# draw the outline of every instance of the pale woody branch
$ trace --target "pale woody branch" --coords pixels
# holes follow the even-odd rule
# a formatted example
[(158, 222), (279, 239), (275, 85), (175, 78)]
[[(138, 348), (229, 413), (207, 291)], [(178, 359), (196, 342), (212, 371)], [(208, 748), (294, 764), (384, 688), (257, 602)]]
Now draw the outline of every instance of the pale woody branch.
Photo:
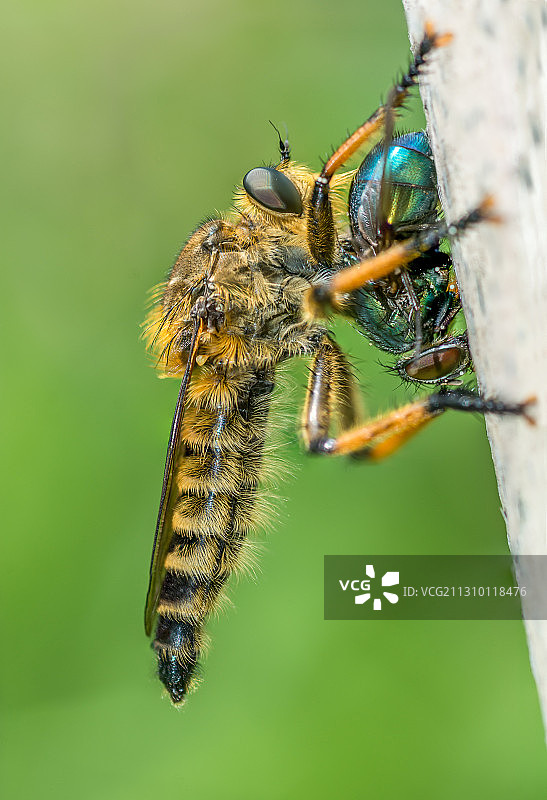
[[(420, 86), (438, 173), (442, 203), (448, 220), (457, 218), (491, 194), (503, 224), (481, 224), (452, 247), (469, 330), (471, 349), (482, 393), (513, 401), (537, 396), (535, 428), (522, 419), (490, 418), (487, 425), (510, 547), (513, 554), (547, 554), (547, 171), (545, 146), (547, 81), (547, 7), (542, 0), (404, 0), (412, 47), (422, 38), (425, 20), (431, 21), (438, 32), (454, 34), (452, 43), (436, 53)], [(545, 720), (547, 716), (547, 621), (527, 621), (526, 626), (532, 664)], [(528, 576), (520, 574), (520, 583), (525, 584)]]

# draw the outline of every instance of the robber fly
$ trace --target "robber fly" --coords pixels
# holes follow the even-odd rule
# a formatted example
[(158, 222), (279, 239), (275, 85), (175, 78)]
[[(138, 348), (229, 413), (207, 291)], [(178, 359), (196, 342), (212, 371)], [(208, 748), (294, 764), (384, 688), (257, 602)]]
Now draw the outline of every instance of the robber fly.
[[(428, 28), (408, 70), (393, 87), (386, 101), (331, 156), (319, 174), (291, 160), (288, 142), (280, 141), (281, 160), (277, 166), (250, 169), (235, 195), (235, 215), (207, 221), (196, 229), (182, 250), (147, 320), (146, 339), (163, 375), (182, 378), (170, 435), (153, 551), (145, 616), (146, 634), (153, 635), (159, 675), (174, 704), (181, 704), (194, 685), (207, 616), (217, 606), (228, 576), (243, 565), (250, 550), (249, 536), (261, 514), (260, 486), (269, 410), (277, 366), (293, 357), (313, 357), (302, 421), (302, 437), (307, 450), (319, 454), (355, 454), (372, 460), (388, 455), (447, 408), (504, 414), (522, 414), (526, 405), (505, 403), (444, 385), (469, 364), (465, 339), (446, 334), (459, 302), (448, 257), (439, 250), (439, 240), (489, 216), (487, 202), (448, 228), (441, 220), (432, 162), (424, 135), (393, 138), (392, 122), (432, 51), (450, 40)], [(326, 326), (325, 311), (340, 312), (358, 324), (370, 339), (388, 352), (412, 352), (399, 367), (411, 380), (440, 383), (440, 390), (371, 421), (360, 421), (353, 376), (348, 361)], [(369, 154), (355, 176), (349, 193), (350, 234), (344, 233), (342, 196), (354, 174), (338, 172), (354, 153), (384, 131), (384, 144)]]

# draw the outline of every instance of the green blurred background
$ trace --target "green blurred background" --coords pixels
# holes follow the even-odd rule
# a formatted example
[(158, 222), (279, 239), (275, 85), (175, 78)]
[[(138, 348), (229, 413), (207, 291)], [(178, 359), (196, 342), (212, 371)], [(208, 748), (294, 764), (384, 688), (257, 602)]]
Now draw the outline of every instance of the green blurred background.
[[(205, 214), (229, 207), (232, 188), (249, 168), (276, 158), (276, 140), (267, 120), (288, 124), (294, 156), (317, 167), (326, 151), (373, 109), (409, 55), (404, 16), (398, 0), (375, 2), (219, 2), (22, 0), (3, 11), (4, 42), (0, 54), (4, 86), (2, 138), (3, 168), (3, 429), (8, 450), (1, 484), (5, 492), (3, 536), (2, 780), (5, 798), (273, 798), (540, 798), (546, 786), (543, 734), (522, 625), (515, 622), (323, 622), (322, 570), (324, 553), (503, 553), (507, 545), (483, 423), (473, 418), (447, 414), (390, 461), (375, 467), (305, 458), (296, 440), (295, 413), (303, 397), (304, 365), (291, 369), (294, 388), (283, 423), (284, 454), (296, 474), (281, 487), (280, 519), (266, 540), (259, 578), (240, 580), (231, 592), (235, 607), (209, 624), (213, 642), (201, 688), (179, 714), (163, 699), (142, 627), (142, 612), (166, 443), (178, 385), (155, 379), (138, 337), (148, 288), (162, 279), (188, 233)], [(404, 396), (377, 362), (379, 355), (344, 322), (337, 333), (361, 370), (370, 411), (388, 409)], [(409, 128), (423, 123), (417, 99), (405, 122)]]

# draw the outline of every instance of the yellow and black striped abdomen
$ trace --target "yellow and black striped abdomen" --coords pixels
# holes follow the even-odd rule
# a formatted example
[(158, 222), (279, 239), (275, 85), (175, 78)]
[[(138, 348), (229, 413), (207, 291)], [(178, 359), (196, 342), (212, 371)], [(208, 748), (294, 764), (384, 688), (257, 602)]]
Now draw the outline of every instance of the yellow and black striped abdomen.
[(153, 646), (158, 656), (159, 676), (174, 703), (181, 703), (192, 684), (204, 638), (203, 626), (207, 617), (217, 605), (226, 580), (241, 562), (248, 544), (246, 536), (256, 523), (256, 494), (262, 472), (263, 451), (270, 398), (274, 386), (271, 372), (262, 370), (246, 370), (230, 376), (214, 367), (206, 367), (190, 384), (175, 468), (168, 513), (172, 536), (165, 564), (165, 574), (159, 599), (157, 628)]

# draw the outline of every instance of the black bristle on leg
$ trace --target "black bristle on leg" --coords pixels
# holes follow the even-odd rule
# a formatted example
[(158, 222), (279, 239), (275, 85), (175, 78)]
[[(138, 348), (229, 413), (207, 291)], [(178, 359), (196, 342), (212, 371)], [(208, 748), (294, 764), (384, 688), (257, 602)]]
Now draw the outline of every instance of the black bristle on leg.
[(409, 89), (413, 87), (417, 82), (421, 68), (426, 64), (427, 57), (430, 53), (437, 45), (437, 38), (436, 34), (426, 33), (419, 46), (415, 56), (411, 62), (406, 73), (401, 76), (395, 87), (395, 91), (399, 93), (404, 93)]
[(522, 403), (508, 403), (492, 398), (485, 398), (468, 389), (438, 391), (428, 397), (428, 410), (433, 413), (447, 409), (452, 409), (471, 412), (476, 412), (484, 414), (489, 413), (500, 415), (509, 414), (526, 416), (527, 407), (534, 401), (530, 400)]

